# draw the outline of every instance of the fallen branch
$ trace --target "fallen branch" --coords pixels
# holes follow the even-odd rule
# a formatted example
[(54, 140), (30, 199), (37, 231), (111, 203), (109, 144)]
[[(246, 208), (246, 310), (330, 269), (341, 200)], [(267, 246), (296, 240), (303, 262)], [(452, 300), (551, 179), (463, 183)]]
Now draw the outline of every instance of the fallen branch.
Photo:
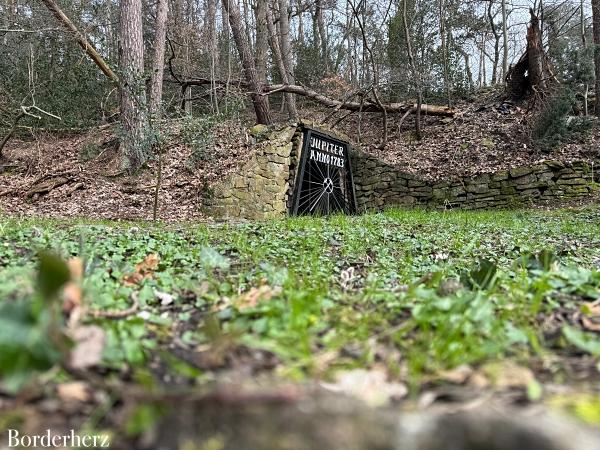
[(27, 193), (27, 197), (30, 198), (36, 195), (40, 195), (48, 193), (53, 190), (68, 183), (73, 180), (73, 178), (61, 177), (56, 177), (58, 178), (53, 178), (30, 189)]
[[(281, 91), (295, 94), (307, 97), (315, 101), (328, 107), (356, 111), (361, 110), (361, 102), (343, 102), (330, 98), (311, 89), (296, 85), (268, 85), (263, 87), (263, 95), (268, 95), (274, 91)], [(376, 103), (365, 103), (362, 107), (362, 112), (383, 112), (384, 110), (389, 113), (403, 113), (413, 108), (416, 108), (416, 104), (410, 103), (389, 103), (380, 105)], [(428, 115), (452, 117), (457, 113), (455, 108), (444, 106), (423, 104), (421, 109), (422, 113)]]
[[(327, 107), (341, 109), (350, 111), (375, 112), (398, 113), (412, 112), (417, 110), (417, 103), (396, 103), (380, 104), (376, 102), (365, 102), (361, 105), (362, 102), (347, 102), (334, 99), (306, 87), (297, 85), (274, 84), (274, 85), (263, 85), (261, 95), (269, 95), (280, 92), (291, 93), (306, 97)], [(423, 104), (421, 107), (421, 113), (427, 115), (449, 117), (454, 117), (458, 112), (455, 108), (444, 106)], [(174, 80), (165, 80), (168, 81), (178, 83), (185, 87), (194, 86), (211, 85), (211, 79), (195, 78), (191, 79), (178, 81)], [(248, 84), (242, 81), (231, 83), (234, 84), (239, 84), (242, 88), (249, 89)], [(225, 85), (226, 81), (214, 80), (212, 82), (218, 85)]]
[(112, 70), (103, 58), (85, 36), (75, 25), (70, 19), (60, 8), (54, 0), (41, 0), (58, 21), (69, 31), (73, 34), (78, 43), (85, 52), (108, 78), (116, 84), (119, 85), (119, 80), (116, 74)]

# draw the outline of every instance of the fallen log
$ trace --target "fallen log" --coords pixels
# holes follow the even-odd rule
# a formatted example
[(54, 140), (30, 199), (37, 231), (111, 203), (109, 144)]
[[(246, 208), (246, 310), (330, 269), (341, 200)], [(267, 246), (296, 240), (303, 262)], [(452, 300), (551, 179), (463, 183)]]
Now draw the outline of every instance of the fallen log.
[[(415, 112), (417, 107), (417, 103), (393, 103), (379, 104), (375, 102), (364, 102), (361, 108), (361, 102), (343, 102), (326, 96), (315, 91), (302, 86), (294, 85), (280, 85), (268, 85), (263, 87), (263, 95), (267, 95), (277, 92), (283, 92), (292, 93), (307, 97), (327, 107), (342, 109), (353, 111), (376, 112), (398, 113)], [(421, 114), (428, 115), (452, 117), (458, 113), (455, 108), (444, 106), (421, 104)]]
[[(275, 84), (273, 85), (264, 85), (262, 88), (262, 95), (270, 95), (281, 92), (294, 94), (306, 97), (314, 101), (327, 107), (351, 111), (376, 112), (397, 113), (415, 113), (417, 109), (417, 104), (412, 102), (379, 104), (374, 101), (366, 99), (361, 106), (361, 102), (354, 102), (342, 101), (332, 98), (306, 87), (297, 85)], [(459, 113), (455, 108), (445, 106), (422, 104), (421, 109), (421, 114), (434, 116), (453, 117)], [(217, 85), (225, 85), (227, 82), (220, 80), (212, 80), (205, 78), (196, 78), (192, 79), (179, 81), (173, 80), (166, 80), (177, 83), (184, 87), (210, 85), (213, 83)], [(239, 86), (245, 89), (249, 89), (249, 86), (244, 81), (236, 80), (229, 83), (231, 86)]]

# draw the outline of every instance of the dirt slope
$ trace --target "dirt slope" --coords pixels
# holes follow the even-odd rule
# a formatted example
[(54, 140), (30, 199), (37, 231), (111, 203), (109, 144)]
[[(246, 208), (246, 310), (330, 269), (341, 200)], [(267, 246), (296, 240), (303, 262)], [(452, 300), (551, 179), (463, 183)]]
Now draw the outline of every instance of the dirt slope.
[[(478, 102), (457, 104), (461, 112), (455, 119), (423, 117), (423, 141), (415, 141), (413, 135), (414, 118), (408, 118), (398, 131), (399, 117), (389, 116), (389, 142), (385, 149), (380, 148), (382, 121), (380, 114), (365, 114), (360, 121), (355, 114), (336, 124), (343, 113), (331, 117), (331, 111), (305, 108), (302, 114), (312, 120), (323, 121), (351, 137), (354, 145), (420, 177), (434, 180), (449, 179), (467, 174), (490, 172), (538, 162), (547, 159), (600, 161), (600, 127), (596, 128), (585, 142), (570, 144), (550, 154), (541, 153), (529, 144), (525, 110), (518, 106), (499, 102), (491, 97)], [(153, 209), (157, 161), (150, 161), (148, 168), (135, 176), (115, 175), (117, 171), (116, 126), (106, 126), (80, 135), (62, 136), (44, 134), (32, 139), (11, 141), (5, 150), (6, 159), (0, 163), (0, 211), (13, 216), (76, 217), (115, 219), (151, 219)], [(218, 125), (214, 130), (214, 138), (203, 158), (194, 160), (195, 151), (181, 138), (181, 122), (169, 123), (170, 137), (165, 148), (158, 218), (169, 221), (207, 219), (202, 212), (202, 198), (209, 194), (209, 185), (232, 171), (251, 154), (253, 146), (246, 130), (251, 117), (244, 121), (229, 121)]]

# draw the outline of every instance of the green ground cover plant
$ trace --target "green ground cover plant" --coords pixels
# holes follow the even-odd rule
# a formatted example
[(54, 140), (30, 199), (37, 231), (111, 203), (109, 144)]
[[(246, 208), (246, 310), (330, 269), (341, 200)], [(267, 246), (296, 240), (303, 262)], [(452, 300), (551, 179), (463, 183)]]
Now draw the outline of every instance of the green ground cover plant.
[[(291, 380), (331, 379), (338, 370), (382, 366), (417, 392), (437, 374), (467, 363), (476, 367), (507, 358), (529, 367), (535, 361), (554, 360), (552, 369), (536, 373), (536, 377), (565, 380), (568, 369), (560, 358), (579, 354), (595, 365), (600, 354), (600, 340), (594, 325), (594, 301), (600, 298), (600, 208), (591, 207), (575, 210), (484, 212), (442, 212), (397, 210), (354, 217), (296, 218), (258, 223), (220, 224), (163, 224), (50, 220), (19, 220), (3, 218), (0, 223), (0, 369), (4, 389), (17, 391), (58, 365), (67, 346), (57, 336), (67, 327), (68, 313), (52, 310), (62, 299), (48, 279), (64, 280), (64, 267), (47, 255), (58, 255), (61, 262), (77, 256), (82, 262), (82, 304), (88, 313), (80, 320), (85, 326), (96, 325), (106, 333), (101, 359), (94, 370), (151, 384), (201, 384), (242, 361), (258, 372), (266, 371)], [(90, 311), (128, 311), (134, 298), (139, 306), (124, 317), (103, 317)], [(52, 375), (61, 379), (70, 375), (57, 369)]]

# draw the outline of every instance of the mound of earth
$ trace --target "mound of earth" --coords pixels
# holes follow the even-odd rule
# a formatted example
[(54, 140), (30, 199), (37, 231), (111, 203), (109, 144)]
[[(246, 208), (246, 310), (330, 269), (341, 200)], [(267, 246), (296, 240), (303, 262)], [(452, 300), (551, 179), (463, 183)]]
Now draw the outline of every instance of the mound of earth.
[[(0, 211), (13, 216), (72, 217), (124, 220), (152, 219), (158, 164), (158, 159), (150, 160), (146, 169), (135, 175), (117, 174), (117, 141), (115, 135), (117, 126), (94, 130), (84, 134), (62, 137), (45, 134), (35, 140), (14, 140), (5, 150), (7, 161), (0, 175)], [(234, 120), (217, 125), (213, 131), (214, 144), (209, 151), (199, 157), (193, 146), (184, 144), (179, 135), (179, 123), (170, 123), (170, 137), (163, 149), (158, 215), (160, 219), (171, 221), (206, 218), (200, 209), (209, 185), (227, 175), (252, 153), (252, 145), (245, 126)]]
[[(313, 121), (320, 122), (351, 137), (352, 144), (392, 165), (421, 178), (432, 180), (450, 179), (533, 164), (549, 159), (567, 162), (578, 160), (600, 160), (600, 128), (596, 127), (585, 142), (566, 145), (550, 154), (540, 152), (529, 144), (526, 110), (519, 106), (501, 102), (491, 97), (472, 103), (463, 102), (455, 106), (461, 112), (453, 119), (428, 116), (422, 118), (423, 140), (415, 141), (413, 133), (415, 117), (408, 117), (398, 130), (399, 117), (388, 116), (389, 141), (384, 150), (379, 145), (382, 134), (382, 116), (375, 113), (345, 116), (344, 111), (332, 115), (331, 110), (303, 108), (303, 116)], [(117, 174), (117, 126), (105, 126), (84, 133), (73, 135), (42, 134), (33, 139), (12, 140), (4, 150), (6, 158), (0, 165), (0, 211), (13, 216), (71, 217), (135, 220), (153, 218), (158, 162), (155, 158), (137, 175)], [(210, 185), (233, 171), (253, 153), (253, 142), (247, 131), (252, 115), (245, 119), (226, 121), (215, 126), (210, 137), (196, 135), (191, 141), (185, 133), (185, 122), (171, 121), (167, 127), (169, 137), (164, 147), (158, 211), (158, 218), (169, 221), (209, 219), (202, 213), (203, 198), (209, 195)]]
[[(397, 127), (399, 117), (389, 117), (388, 132), (391, 136), (385, 149), (380, 148), (383, 125), (382, 117), (378, 114), (365, 114), (360, 127), (363, 150), (380, 158), (389, 164), (422, 178), (435, 181), (455, 179), (470, 175), (495, 172), (521, 166), (533, 165), (546, 160), (558, 160), (566, 163), (578, 160), (595, 161), (600, 160), (600, 127), (596, 126), (589, 137), (583, 142), (567, 144), (550, 153), (542, 152), (531, 145), (526, 107), (500, 101), (494, 97), (471, 103), (462, 102), (455, 106), (461, 112), (453, 119), (428, 116), (422, 117), (422, 141), (416, 141), (414, 137), (414, 117), (407, 118), (399, 131)], [(358, 138), (359, 120), (355, 114), (336, 126), (346, 134)], [(336, 118), (332, 118), (329, 123), (335, 123)]]

